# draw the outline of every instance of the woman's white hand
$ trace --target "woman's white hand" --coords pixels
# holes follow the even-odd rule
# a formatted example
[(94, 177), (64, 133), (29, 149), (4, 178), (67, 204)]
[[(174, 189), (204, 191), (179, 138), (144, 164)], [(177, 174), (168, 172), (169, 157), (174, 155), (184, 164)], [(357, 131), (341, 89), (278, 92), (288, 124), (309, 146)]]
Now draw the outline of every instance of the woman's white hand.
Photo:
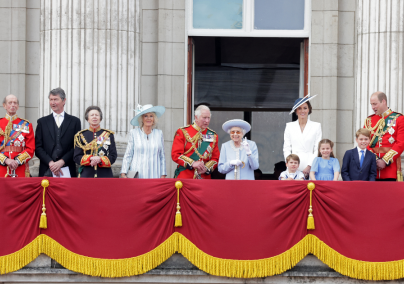
[(242, 166), (243, 164), (244, 163), (240, 160), (237, 160), (237, 166)]
[(244, 138), (243, 142), (241, 143), (243, 146), (245, 150), (247, 155), (251, 155), (252, 153), (249, 145), (247, 141), (247, 138)]
[(230, 165), (236, 166), (237, 165), (239, 160), (232, 160), (228, 163), (230, 163)]

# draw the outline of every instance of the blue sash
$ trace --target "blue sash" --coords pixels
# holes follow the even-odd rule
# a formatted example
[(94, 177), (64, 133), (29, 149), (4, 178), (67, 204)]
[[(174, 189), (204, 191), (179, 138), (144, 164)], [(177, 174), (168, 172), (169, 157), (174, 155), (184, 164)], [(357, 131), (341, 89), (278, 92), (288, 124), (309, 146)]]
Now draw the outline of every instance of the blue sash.
[[(10, 138), (15, 134), (16, 130), (12, 129), (12, 131), (10, 133), (9, 138)], [(21, 129), (22, 125), (25, 121), (23, 120), (21, 120), (20, 123), (18, 123), (19, 128)], [(12, 141), (13, 141), (13, 139), (9, 139), (9, 140), (6, 146), (10, 146)], [(2, 142), (1, 141), (1, 146), (3, 146), (5, 142), (4, 138)], [(3, 155), (6, 152), (2, 152)]]

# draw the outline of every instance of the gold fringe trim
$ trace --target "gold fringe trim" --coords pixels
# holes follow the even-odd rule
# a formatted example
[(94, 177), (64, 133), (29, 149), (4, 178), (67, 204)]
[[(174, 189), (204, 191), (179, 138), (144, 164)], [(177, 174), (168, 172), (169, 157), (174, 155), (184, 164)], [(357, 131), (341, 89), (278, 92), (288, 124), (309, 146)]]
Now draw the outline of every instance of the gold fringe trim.
[(0, 256), (0, 275), (5, 274), (16, 271), (22, 268), (27, 265), (38, 257), (41, 253), (41, 248), (42, 240), (40, 235), (27, 245), (23, 248), (11, 254), (3, 256)]
[(330, 247), (314, 235), (309, 234), (305, 237), (310, 241), (311, 253), (331, 268), (343, 275), (353, 278), (365, 280), (394, 280), (404, 278), (404, 260), (391, 261), (387, 262), (370, 262), (357, 260), (346, 257), (342, 255)]
[(136, 257), (121, 259), (104, 259), (88, 257), (74, 253), (70, 251), (48, 236), (41, 234), (33, 241), (22, 249), (12, 254), (0, 257), (0, 274), (6, 274), (20, 269), (28, 264), (36, 258), (42, 253), (47, 255), (69, 270), (93, 276), (106, 277), (123, 277), (143, 274), (155, 268), (173, 255), (177, 251), (178, 241), (178, 234), (175, 233), (157, 247), (149, 252)]
[(200, 269), (210, 274), (218, 276), (242, 278), (260, 278), (280, 274), (292, 268), (309, 253), (313, 254), (330, 267), (343, 275), (353, 278), (365, 280), (394, 280), (404, 278), (404, 260), (385, 262), (369, 262), (351, 259), (344, 256), (337, 252), (315, 236), (311, 234), (307, 235), (289, 250), (276, 256), (268, 258), (255, 260), (240, 260), (224, 259), (211, 256), (205, 253), (198, 248), (182, 234), (175, 232), (167, 240), (151, 251), (137, 257), (122, 259), (107, 259), (93, 258), (79, 255), (68, 250), (51, 238), (45, 235), (40, 235), (34, 240), (22, 249), (14, 253), (0, 257), (0, 274), (6, 274), (21, 269), (43, 253), (55, 260), (67, 269), (87, 275), (105, 277), (123, 277), (143, 274), (153, 269), (169, 258), (176, 252), (180, 253)]
[(200, 269), (212, 275), (239, 278), (257, 278), (270, 276), (280, 274), (292, 268), (310, 252), (310, 240), (307, 236), (300, 241), (289, 250), (276, 256), (268, 258), (255, 260), (242, 260), (224, 259), (211, 256), (205, 253), (198, 248), (184, 236), (180, 234), (179, 237), (179, 252), (192, 263)]

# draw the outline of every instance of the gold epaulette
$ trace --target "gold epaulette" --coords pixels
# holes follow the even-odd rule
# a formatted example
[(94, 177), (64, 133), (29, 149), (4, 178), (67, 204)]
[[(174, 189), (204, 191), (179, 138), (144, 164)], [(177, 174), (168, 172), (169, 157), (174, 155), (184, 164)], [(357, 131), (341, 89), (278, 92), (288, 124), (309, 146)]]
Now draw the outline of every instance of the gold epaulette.
[(209, 128), (207, 128), (207, 129), (215, 134), (218, 134), (216, 132)]
[(186, 126), (181, 127), (178, 129), (184, 129), (193, 125), (188, 125)]
[(30, 121), (29, 121), (26, 119), (20, 118), (20, 119), (25, 121), (29, 123), (27, 124), (31, 124)]
[(116, 133), (111, 130), (105, 129), (101, 129), (104, 131), (110, 132), (109, 133), (114, 135)]

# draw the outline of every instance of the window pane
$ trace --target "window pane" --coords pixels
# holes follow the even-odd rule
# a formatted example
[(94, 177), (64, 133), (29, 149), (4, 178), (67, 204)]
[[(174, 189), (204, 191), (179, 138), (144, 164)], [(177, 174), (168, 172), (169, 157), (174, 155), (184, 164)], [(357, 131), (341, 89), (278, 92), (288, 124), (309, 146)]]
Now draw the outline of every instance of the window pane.
[(220, 151), (221, 149), (222, 144), (230, 140), (230, 135), (227, 133), (223, 131), (222, 127), (223, 123), (229, 120), (234, 119), (243, 119), (245, 114), (241, 111), (212, 111), (211, 114), (212, 118), (210, 123), (209, 128), (213, 130), (218, 134), (219, 138), (219, 142), (218, 146)]
[(289, 109), (293, 106), (293, 102), (299, 97), (300, 69), (300, 50), (302, 39), (276, 38), (271, 38), (195, 37), (195, 57), (194, 104), (207, 104), (213, 108), (261, 108), (272, 109), (284, 108)]
[(264, 30), (304, 30), (304, 4), (305, 0), (255, 0), (255, 21), (254, 25), (255, 29)]
[(284, 161), (283, 152), (284, 132), (287, 122), (292, 122), (292, 116), (287, 112), (252, 112), (252, 121), (251, 140), (256, 142), (259, 154), (259, 160), (260, 168), (263, 173), (274, 173), (274, 166), (277, 162)]
[(193, 0), (193, 27), (196, 29), (242, 29), (242, 12), (243, 0)]

